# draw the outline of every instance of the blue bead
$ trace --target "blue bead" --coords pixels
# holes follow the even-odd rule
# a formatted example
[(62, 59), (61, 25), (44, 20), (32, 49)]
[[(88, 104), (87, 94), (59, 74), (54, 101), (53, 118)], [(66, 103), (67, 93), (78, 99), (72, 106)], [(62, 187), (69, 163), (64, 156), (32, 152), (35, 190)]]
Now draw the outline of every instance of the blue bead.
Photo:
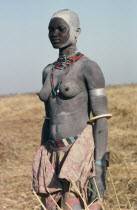
[(95, 165), (106, 166), (106, 162), (104, 161), (95, 161)]

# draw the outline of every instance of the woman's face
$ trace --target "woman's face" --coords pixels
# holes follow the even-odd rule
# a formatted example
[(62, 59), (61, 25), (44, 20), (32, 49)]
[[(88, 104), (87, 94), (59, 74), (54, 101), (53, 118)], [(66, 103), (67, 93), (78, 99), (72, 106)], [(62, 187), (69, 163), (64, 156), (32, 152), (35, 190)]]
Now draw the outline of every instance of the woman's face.
[(53, 47), (57, 49), (57, 48), (61, 48), (61, 46), (65, 44), (69, 38), (70, 34), (70, 30), (68, 24), (61, 18), (56, 17), (52, 19), (50, 20), (52, 21), (50, 21), (48, 29), (49, 29), (49, 38)]

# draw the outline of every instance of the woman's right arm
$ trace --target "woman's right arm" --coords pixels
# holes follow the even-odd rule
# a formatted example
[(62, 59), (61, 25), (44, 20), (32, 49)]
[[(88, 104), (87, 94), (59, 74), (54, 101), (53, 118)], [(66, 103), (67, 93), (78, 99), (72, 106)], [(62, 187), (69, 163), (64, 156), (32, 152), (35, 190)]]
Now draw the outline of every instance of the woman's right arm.
[[(46, 80), (48, 74), (49, 66), (48, 64), (48, 66), (44, 68), (42, 75), (42, 82), (43, 86), (39, 94), (39, 96), (40, 100), (44, 101), (45, 107), (45, 112), (48, 117), (48, 109), (46, 109), (46, 105), (45, 100), (46, 102), (45, 97), (47, 100), (47, 91), (45, 91), (49, 88), (51, 87), (49, 87), (45, 88), (47, 82), (49, 83), (51, 81), (47, 81)], [(45, 144), (49, 138), (50, 124), (50, 119), (45, 119), (43, 124), (41, 138), (41, 145)], [(51, 84), (47, 85), (49, 86)]]
[(50, 120), (45, 119), (44, 123), (43, 124), (42, 130), (41, 141), (41, 145), (45, 144), (48, 140), (50, 135), (49, 136), (50, 132), (49, 133), (50, 129)]

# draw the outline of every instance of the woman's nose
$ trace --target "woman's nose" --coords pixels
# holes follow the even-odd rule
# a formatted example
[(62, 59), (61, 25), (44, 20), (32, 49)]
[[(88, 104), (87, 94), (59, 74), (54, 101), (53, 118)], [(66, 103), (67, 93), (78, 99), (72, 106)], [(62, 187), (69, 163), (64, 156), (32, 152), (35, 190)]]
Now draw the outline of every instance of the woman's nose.
[(52, 36), (58, 36), (58, 31), (59, 30), (55, 29), (52, 34)]

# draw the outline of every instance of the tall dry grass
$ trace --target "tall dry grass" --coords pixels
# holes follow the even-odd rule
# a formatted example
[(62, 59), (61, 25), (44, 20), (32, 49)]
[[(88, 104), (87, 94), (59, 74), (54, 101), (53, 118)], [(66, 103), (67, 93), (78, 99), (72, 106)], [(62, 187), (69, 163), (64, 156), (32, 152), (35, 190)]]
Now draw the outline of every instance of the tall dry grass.
[[(5, 97), (0, 97), (0, 160), (0, 188), (1, 192), (0, 205), (0, 210), (6, 209), (15, 210), (21, 210), (40, 209), (38, 201), (32, 193), (31, 186), (31, 167), (34, 155), (38, 148), (39, 148), (41, 135), (41, 129), (43, 122), (44, 108), (43, 103), (39, 101), (38, 97), (34, 94), (26, 94), (22, 95), (18, 95)], [(112, 209), (116, 210), (119, 209), (114, 191), (111, 180), (113, 180), (113, 182), (120, 205), (120, 209), (131, 209), (130, 203), (136, 210), (137, 208), (137, 147), (137, 85), (129, 85), (123, 86), (108, 87), (106, 90), (109, 101), (109, 111), (113, 114), (113, 118), (109, 122), (109, 140), (108, 144), (111, 152), (111, 158), (109, 170), (111, 174), (107, 173), (107, 189), (105, 197), (105, 209)]]

